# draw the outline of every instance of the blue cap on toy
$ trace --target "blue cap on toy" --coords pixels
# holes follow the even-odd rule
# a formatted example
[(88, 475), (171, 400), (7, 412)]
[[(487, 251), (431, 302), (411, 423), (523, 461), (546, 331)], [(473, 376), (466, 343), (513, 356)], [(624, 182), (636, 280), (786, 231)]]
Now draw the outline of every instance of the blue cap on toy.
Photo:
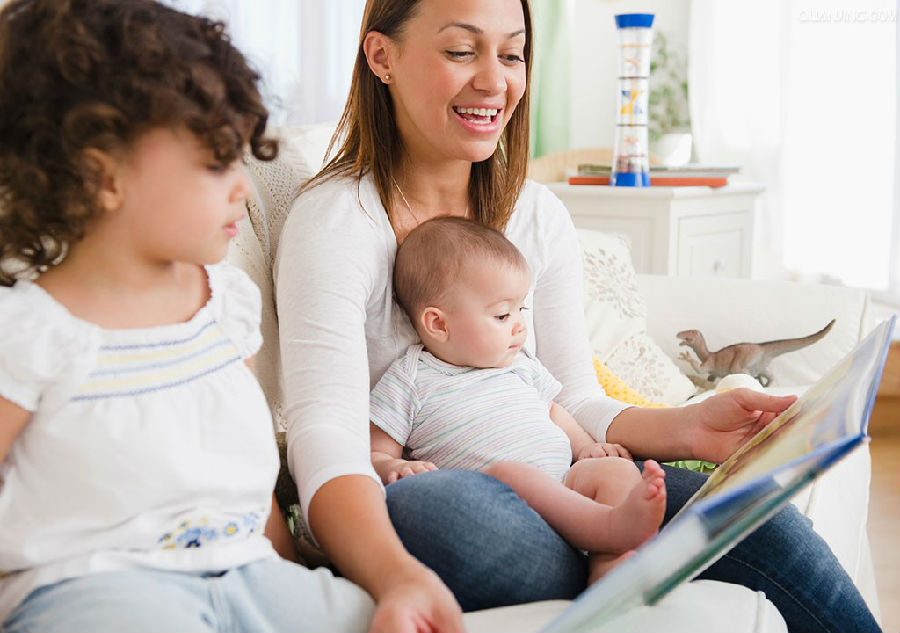
[(627, 28), (631, 27), (646, 28), (651, 28), (654, 18), (654, 14), (644, 13), (631, 13), (629, 14), (619, 14), (615, 15), (616, 24), (618, 28)]

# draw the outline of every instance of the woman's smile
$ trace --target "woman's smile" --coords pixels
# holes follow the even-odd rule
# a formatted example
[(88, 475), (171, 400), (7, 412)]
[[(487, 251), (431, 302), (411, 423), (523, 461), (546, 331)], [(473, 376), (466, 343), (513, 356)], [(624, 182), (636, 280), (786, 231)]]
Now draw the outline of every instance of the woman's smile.
[(455, 115), (455, 117), (463, 128), (469, 131), (477, 133), (496, 133), (501, 129), (503, 121), (503, 109), (496, 107), (469, 107), (453, 106), (452, 109)]

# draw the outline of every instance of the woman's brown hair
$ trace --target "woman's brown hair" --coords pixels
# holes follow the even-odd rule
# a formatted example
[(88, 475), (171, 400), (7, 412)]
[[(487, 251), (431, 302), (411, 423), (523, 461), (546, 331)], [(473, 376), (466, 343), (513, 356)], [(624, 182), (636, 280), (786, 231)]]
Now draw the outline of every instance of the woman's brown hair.
[(17, 277), (60, 263), (69, 246), (84, 235), (86, 225), (99, 214), (97, 195), (102, 175), (99, 165), (89, 159), (90, 150), (126, 153), (140, 135), (156, 127), (185, 127), (213, 151), (216, 160), (225, 166), (242, 156), (246, 144), (257, 158), (270, 161), (278, 152), (278, 144), (264, 135), (268, 115), (256, 86), (260, 76), (248, 66), (244, 57), (230, 42), (221, 23), (183, 13), (150, 0), (14, 0), (0, 9), (0, 285), (11, 285)]
[[(358, 50), (348, 100), (328, 150), (329, 156), (336, 144), (341, 143), (335, 155), (316, 176), (303, 186), (301, 192), (334, 177), (361, 177), (371, 173), (382, 202), (390, 217), (392, 212), (391, 193), (393, 173), (400, 161), (402, 145), (388, 88), (369, 68), (364, 49), (365, 36), (372, 31), (379, 32), (393, 39), (399, 39), (406, 24), (418, 11), (421, 0), (368, 0), (363, 17)], [(510, 218), (524, 182), (527, 169), (529, 136), (529, 84), (532, 55), (532, 23), (528, 0), (521, 0), (525, 23), (526, 42), (524, 52), (526, 68), (526, 86), (524, 94), (502, 134), (496, 150), (491, 157), (472, 166), (469, 188), (469, 199), (476, 221), (502, 231)]]

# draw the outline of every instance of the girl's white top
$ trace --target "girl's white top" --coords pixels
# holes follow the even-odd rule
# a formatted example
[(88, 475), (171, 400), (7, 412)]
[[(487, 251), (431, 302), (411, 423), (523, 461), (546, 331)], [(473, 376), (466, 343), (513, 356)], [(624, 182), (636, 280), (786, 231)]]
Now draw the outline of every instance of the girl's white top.
[(87, 574), (125, 569), (148, 568), (198, 572), (222, 570), (275, 554), (263, 533), (279, 464), (269, 411), (259, 385), (244, 361), (261, 346), (259, 289), (238, 269), (222, 264), (206, 268), (212, 297), (188, 322), (146, 329), (107, 330), (74, 317), (39, 286), (24, 280), (0, 291), (0, 396), (33, 413), (0, 467), (0, 622), (36, 587)]
[[(371, 465), (369, 451), (369, 392), (393, 361), (419, 340), (401, 307), (393, 300), (392, 273), (397, 243), (371, 177), (360, 179), (333, 179), (300, 195), (284, 225), (275, 262), (276, 299), (279, 323), (289, 466), (299, 488), (304, 516), (315, 492), (326, 482), (338, 476), (361, 474), (380, 482)], [(601, 441), (613, 417), (629, 406), (605, 396), (594, 371), (583, 317), (582, 256), (577, 234), (564, 204), (543, 185), (527, 181), (504, 233), (526, 257), (532, 273), (532, 286), (525, 304), (532, 309), (525, 313), (529, 332), (526, 346), (564, 387), (555, 400), (572, 414), (591, 435)]]

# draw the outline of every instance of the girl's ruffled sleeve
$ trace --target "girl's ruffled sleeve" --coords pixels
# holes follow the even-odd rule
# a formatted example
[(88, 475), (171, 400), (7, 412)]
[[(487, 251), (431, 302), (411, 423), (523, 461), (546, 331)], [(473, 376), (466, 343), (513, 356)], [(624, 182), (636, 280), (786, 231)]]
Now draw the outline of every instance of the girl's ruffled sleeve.
[(12, 287), (0, 287), (0, 389), (0, 396), (25, 410), (36, 411), (46, 393), (70, 385), (79, 367), (89, 362), (90, 348), (95, 338), (88, 332), (80, 331), (77, 324), (63, 310), (52, 307), (37, 294), (42, 291), (20, 283)]
[(258, 352), (262, 344), (262, 336), (260, 327), (261, 317), (261, 297), (259, 288), (242, 270), (229, 264), (222, 263), (208, 269), (210, 276), (217, 321), (229, 338), (235, 345), (243, 358), (250, 358)]

